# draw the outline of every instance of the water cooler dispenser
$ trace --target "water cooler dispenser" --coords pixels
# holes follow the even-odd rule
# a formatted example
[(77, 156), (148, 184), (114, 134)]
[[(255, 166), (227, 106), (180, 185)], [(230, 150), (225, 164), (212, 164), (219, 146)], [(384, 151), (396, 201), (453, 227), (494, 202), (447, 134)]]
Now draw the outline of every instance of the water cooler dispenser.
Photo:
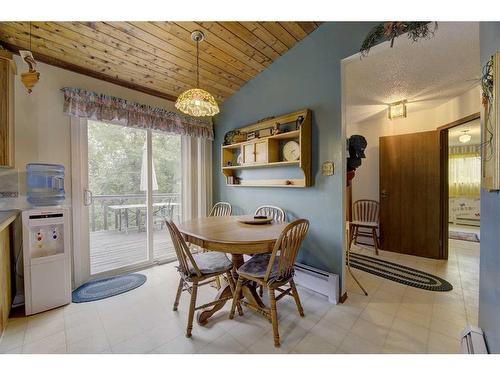
[(22, 215), (23, 229), (23, 249), (25, 304), (26, 315), (30, 315), (64, 305), (71, 302), (71, 262), (69, 228), (69, 209), (56, 207), (47, 207), (24, 211)]

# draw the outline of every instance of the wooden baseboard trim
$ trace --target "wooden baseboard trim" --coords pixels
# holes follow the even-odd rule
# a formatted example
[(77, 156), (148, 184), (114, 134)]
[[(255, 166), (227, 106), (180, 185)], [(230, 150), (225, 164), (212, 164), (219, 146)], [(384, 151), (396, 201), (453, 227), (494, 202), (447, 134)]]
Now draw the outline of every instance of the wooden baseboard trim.
[(347, 292), (345, 292), (341, 297), (339, 301), (342, 304), (347, 300), (348, 296)]

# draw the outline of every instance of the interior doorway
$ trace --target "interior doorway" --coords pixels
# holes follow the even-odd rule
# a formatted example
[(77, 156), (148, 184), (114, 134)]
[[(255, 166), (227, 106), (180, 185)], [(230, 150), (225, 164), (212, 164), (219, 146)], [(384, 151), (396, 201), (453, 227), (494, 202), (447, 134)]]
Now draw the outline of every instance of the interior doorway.
[(465, 242), (480, 243), (480, 196), (481, 174), (481, 140), (480, 113), (475, 113), (439, 128), (444, 145), (442, 155), (442, 166), (446, 177), (443, 186), (443, 215), (448, 227), (448, 239), (454, 241), (464, 247), (468, 247)]

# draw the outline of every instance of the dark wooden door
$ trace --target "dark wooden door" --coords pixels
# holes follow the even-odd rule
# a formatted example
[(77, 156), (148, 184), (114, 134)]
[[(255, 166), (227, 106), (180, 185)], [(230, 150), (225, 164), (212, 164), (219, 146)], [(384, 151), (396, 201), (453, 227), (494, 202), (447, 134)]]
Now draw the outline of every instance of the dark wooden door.
[(437, 130), (419, 133), (382, 137), (380, 138), (379, 159), (380, 197), (380, 226), (381, 248), (385, 250), (425, 257), (442, 259), (447, 257), (443, 244), (443, 232), (442, 197), (443, 187), (440, 145), (440, 134)]

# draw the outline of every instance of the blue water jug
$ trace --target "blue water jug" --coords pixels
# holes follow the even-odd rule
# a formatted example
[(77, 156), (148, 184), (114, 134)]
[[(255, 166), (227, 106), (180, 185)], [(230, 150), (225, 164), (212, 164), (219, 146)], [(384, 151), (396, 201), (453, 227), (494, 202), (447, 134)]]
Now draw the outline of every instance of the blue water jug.
[(64, 179), (64, 165), (52, 164), (31, 163), (26, 165), (27, 175), (27, 198), (28, 202), (35, 206), (51, 206), (60, 204), (65, 200)]

